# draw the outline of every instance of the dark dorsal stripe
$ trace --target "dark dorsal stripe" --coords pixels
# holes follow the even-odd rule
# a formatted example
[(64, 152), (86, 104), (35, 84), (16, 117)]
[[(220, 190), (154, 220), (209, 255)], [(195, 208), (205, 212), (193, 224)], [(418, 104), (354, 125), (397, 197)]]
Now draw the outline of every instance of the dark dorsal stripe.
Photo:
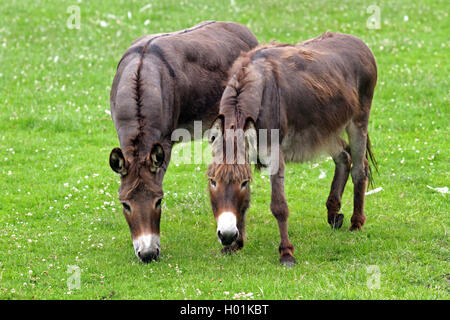
[[(157, 39), (173, 35), (178, 35), (183, 34), (197, 30), (214, 23), (217, 21), (210, 21), (210, 22), (194, 28), (186, 29), (182, 31), (173, 33), (165, 33), (148, 40), (146, 44), (142, 47), (140, 46), (132, 49), (127, 52), (125, 56), (132, 53), (140, 53), (140, 58), (136, 73), (135, 82), (135, 99), (137, 107), (136, 113), (136, 117), (139, 125), (137, 136), (133, 139), (133, 143), (135, 147), (141, 144), (143, 138), (144, 132), (143, 133), (144, 125), (144, 117), (141, 112), (143, 106), (142, 93), (143, 89), (141, 81), (141, 71), (145, 54), (153, 54), (160, 58), (161, 60), (168, 69), (170, 75), (173, 79), (175, 76), (175, 72), (166, 59), (160, 47), (156, 45), (152, 45), (152, 42)], [(135, 150), (135, 156), (137, 155), (138, 149), (137, 147)]]
[(118, 64), (116, 69), (118, 69), (123, 60), (130, 55), (136, 53), (142, 55), (143, 47), (144, 46), (136, 46), (129, 49), (128, 49), (122, 57)]
[[(124, 55), (130, 54), (138, 51), (141, 55), (138, 67), (137, 74), (138, 79), (135, 81), (140, 82), (140, 70), (142, 66), (143, 61), (142, 61), (146, 53), (154, 54), (159, 57), (168, 69), (171, 76), (175, 78), (175, 74), (173, 69), (167, 61), (164, 56), (162, 51), (160, 47), (155, 45), (151, 45), (152, 42), (157, 39), (173, 35), (179, 35), (194, 31), (202, 28), (211, 24), (216, 23), (216, 21), (211, 21), (207, 23), (197, 27), (186, 29), (182, 31), (173, 33), (168, 33), (162, 34), (151, 39), (142, 47), (138, 47), (135, 51), (132, 50)], [(137, 90), (136, 94), (138, 95), (140, 94)]]
[(174, 78), (175, 78), (175, 74), (174, 70), (166, 59), (161, 48), (158, 45), (154, 44), (147, 49), (145, 53), (152, 54), (156, 55), (164, 64), (167, 68), (171, 77)]
[(154, 40), (159, 38), (168, 36), (173, 35), (178, 35), (186, 33), (197, 30), (213, 23), (216, 23), (216, 21), (212, 21), (208, 23), (194, 28), (185, 29), (185, 30), (172, 33), (168, 33), (162, 34), (151, 39), (143, 46), (137, 46), (133, 47), (126, 51), (119, 62), (117, 66), (117, 69), (125, 58), (132, 54), (137, 53), (141, 55), (142, 56), (143, 51), (144, 47), (148, 47), (149, 44)]

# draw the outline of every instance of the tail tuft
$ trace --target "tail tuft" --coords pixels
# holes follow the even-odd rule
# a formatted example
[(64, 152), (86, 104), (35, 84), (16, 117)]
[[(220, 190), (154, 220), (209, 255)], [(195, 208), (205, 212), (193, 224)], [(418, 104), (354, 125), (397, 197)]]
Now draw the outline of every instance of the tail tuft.
[(372, 150), (371, 141), (370, 143), (369, 135), (367, 135), (367, 139), (366, 156), (369, 162), (368, 175), (368, 179), (369, 183), (368, 184), (368, 188), (373, 188), (374, 186), (373, 170), (372, 165), (378, 175), (379, 172), (378, 169), (378, 165)]

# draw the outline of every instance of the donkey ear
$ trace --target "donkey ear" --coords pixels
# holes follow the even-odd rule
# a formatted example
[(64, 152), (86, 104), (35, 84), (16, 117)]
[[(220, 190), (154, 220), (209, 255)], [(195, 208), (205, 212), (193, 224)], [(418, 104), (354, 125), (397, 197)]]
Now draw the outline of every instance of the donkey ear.
[(109, 159), (109, 163), (113, 171), (114, 171), (124, 177), (127, 173), (127, 161), (126, 161), (120, 148), (115, 148), (111, 151)]
[(245, 155), (248, 162), (252, 164), (256, 164), (257, 162), (257, 132), (255, 124), (252, 118), (248, 117), (246, 121), (244, 128), (245, 144)]
[(162, 145), (156, 142), (153, 146), (151, 151), (149, 155), (149, 164), (150, 170), (153, 174), (154, 173), (161, 167), (164, 161), (165, 154)]
[(219, 163), (222, 161), (223, 155), (223, 138), (222, 140), (224, 124), (224, 119), (223, 115), (219, 115), (213, 123), (211, 127), (208, 131), (208, 140), (211, 145), (211, 149), (214, 162)]
[(223, 126), (224, 120), (223, 115), (219, 115), (216, 119), (211, 126), (211, 127), (208, 132), (208, 142), (212, 144), (215, 141), (223, 135)]

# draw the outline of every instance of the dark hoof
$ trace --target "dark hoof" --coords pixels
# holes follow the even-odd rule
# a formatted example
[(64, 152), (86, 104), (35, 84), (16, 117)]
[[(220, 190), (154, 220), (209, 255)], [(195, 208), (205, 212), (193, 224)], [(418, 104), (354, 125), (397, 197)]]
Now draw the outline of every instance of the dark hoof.
[(365, 223), (366, 219), (365, 215), (356, 215), (354, 214), (351, 219), (351, 226), (349, 230), (352, 231), (358, 231), (362, 229), (362, 227)]
[(340, 229), (342, 226), (344, 218), (344, 215), (342, 214), (338, 214), (334, 216), (332, 217), (334, 218), (329, 218), (329, 220), (328, 221), (332, 228), (333, 229)]
[(351, 231), (360, 231), (362, 228), (362, 226), (358, 224), (352, 224), (349, 229)]
[(287, 254), (280, 257), (280, 264), (287, 267), (292, 267), (296, 264), (296, 260), (295, 259), (292, 255)]

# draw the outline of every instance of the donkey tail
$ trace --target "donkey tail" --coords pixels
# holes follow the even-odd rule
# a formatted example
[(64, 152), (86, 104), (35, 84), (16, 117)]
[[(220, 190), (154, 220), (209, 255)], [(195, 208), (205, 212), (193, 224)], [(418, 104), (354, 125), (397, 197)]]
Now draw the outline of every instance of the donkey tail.
[(367, 135), (366, 154), (366, 158), (367, 158), (369, 162), (368, 173), (368, 187), (373, 188), (374, 184), (373, 172), (373, 168), (374, 168), (378, 175), (379, 171), (378, 170), (378, 165), (372, 150), (372, 146), (369, 137), (369, 135)]

